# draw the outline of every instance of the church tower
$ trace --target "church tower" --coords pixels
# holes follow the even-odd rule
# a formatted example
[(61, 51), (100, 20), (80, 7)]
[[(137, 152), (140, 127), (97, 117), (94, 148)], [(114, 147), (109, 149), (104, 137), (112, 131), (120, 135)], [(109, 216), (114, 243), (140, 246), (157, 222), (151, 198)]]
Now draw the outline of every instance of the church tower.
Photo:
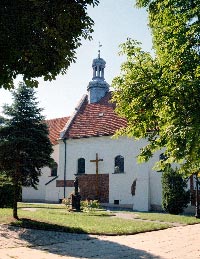
[(88, 86), (87, 89), (88, 93), (88, 97), (89, 103), (95, 103), (99, 101), (102, 97), (104, 97), (109, 90), (109, 84), (105, 81), (104, 77), (104, 73), (105, 65), (106, 64), (105, 60), (100, 57), (100, 49), (98, 52), (98, 58), (94, 59), (92, 64), (93, 72), (93, 76), (92, 81), (90, 81)]

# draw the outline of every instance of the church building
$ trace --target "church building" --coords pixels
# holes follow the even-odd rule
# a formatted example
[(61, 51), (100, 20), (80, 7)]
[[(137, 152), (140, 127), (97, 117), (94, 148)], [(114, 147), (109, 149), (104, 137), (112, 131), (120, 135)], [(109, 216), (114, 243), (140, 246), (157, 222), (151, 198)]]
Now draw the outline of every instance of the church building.
[(145, 144), (145, 140), (135, 141), (134, 139), (126, 137), (112, 138), (117, 130), (126, 126), (126, 120), (118, 116), (115, 112), (115, 104), (111, 102), (111, 98), (112, 92), (109, 90), (110, 86), (104, 79), (105, 61), (100, 56), (100, 51), (98, 57), (94, 59), (92, 64), (93, 74), (92, 78), (87, 87), (87, 94), (82, 97), (71, 117), (58, 118), (46, 121), (49, 128), (49, 136), (54, 148), (53, 156), (55, 163), (52, 168), (43, 168), (37, 191), (32, 188), (23, 188), (22, 197), (24, 201), (47, 202), (59, 203), (64, 197), (68, 198), (74, 190), (74, 183), (75, 177), (78, 177), (79, 187), (80, 194), (83, 200), (88, 199), (97, 199), (103, 204), (115, 207), (133, 208), (134, 210), (145, 211), (152, 209), (156, 209), (161, 207), (161, 196), (162, 191), (161, 180), (161, 173), (152, 170), (153, 165), (159, 158), (160, 154), (156, 154), (149, 162), (141, 164), (137, 164), (137, 156), (140, 150)]

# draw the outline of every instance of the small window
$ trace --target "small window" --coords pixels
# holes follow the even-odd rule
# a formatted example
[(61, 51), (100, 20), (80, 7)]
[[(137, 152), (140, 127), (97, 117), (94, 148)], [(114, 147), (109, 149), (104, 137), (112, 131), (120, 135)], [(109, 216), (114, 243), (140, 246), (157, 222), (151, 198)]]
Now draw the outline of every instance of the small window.
[(51, 168), (51, 176), (57, 176), (57, 170), (58, 166), (56, 162), (54, 163), (53, 164)]
[(124, 157), (120, 155), (119, 155), (115, 157), (115, 164), (114, 173), (124, 173)]
[(85, 172), (85, 159), (83, 158), (79, 158), (78, 161), (78, 169), (77, 174), (84, 174)]

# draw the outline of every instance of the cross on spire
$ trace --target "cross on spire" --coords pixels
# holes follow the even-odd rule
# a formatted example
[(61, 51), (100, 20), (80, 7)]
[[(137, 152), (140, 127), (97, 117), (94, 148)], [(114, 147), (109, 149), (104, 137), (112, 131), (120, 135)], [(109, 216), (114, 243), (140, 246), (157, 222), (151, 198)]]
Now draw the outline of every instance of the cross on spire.
[(100, 49), (102, 46), (102, 45), (99, 41), (99, 45), (98, 48), (99, 46), (98, 53), (98, 58), (100, 58)]

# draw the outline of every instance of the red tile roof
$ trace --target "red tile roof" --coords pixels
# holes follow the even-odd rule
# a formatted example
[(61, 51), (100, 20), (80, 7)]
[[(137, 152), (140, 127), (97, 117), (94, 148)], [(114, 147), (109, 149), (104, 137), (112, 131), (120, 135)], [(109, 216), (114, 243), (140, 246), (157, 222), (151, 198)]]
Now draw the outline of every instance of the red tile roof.
[(58, 140), (60, 136), (60, 132), (64, 127), (69, 119), (69, 117), (65, 117), (61, 118), (57, 118), (44, 121), (47, 123), (49, 130), (49, 136), (50, 140), (53, 145), (57, 144), (57, 140)]
[(67, 129), (63, 137), (70, 138), (79, 138), (99, 136), (110, 136), (114, 134), (116, 130), (127, 126), (126, 119), (119, 117), (114, 111), (115, 105), (110, 102), (111, 96), (110, 91), (106, 96), (102, 98), (99, 102), (95, 103), (89, 104), (87, 98), (85, 100), (77, 112), (71, 123)]

